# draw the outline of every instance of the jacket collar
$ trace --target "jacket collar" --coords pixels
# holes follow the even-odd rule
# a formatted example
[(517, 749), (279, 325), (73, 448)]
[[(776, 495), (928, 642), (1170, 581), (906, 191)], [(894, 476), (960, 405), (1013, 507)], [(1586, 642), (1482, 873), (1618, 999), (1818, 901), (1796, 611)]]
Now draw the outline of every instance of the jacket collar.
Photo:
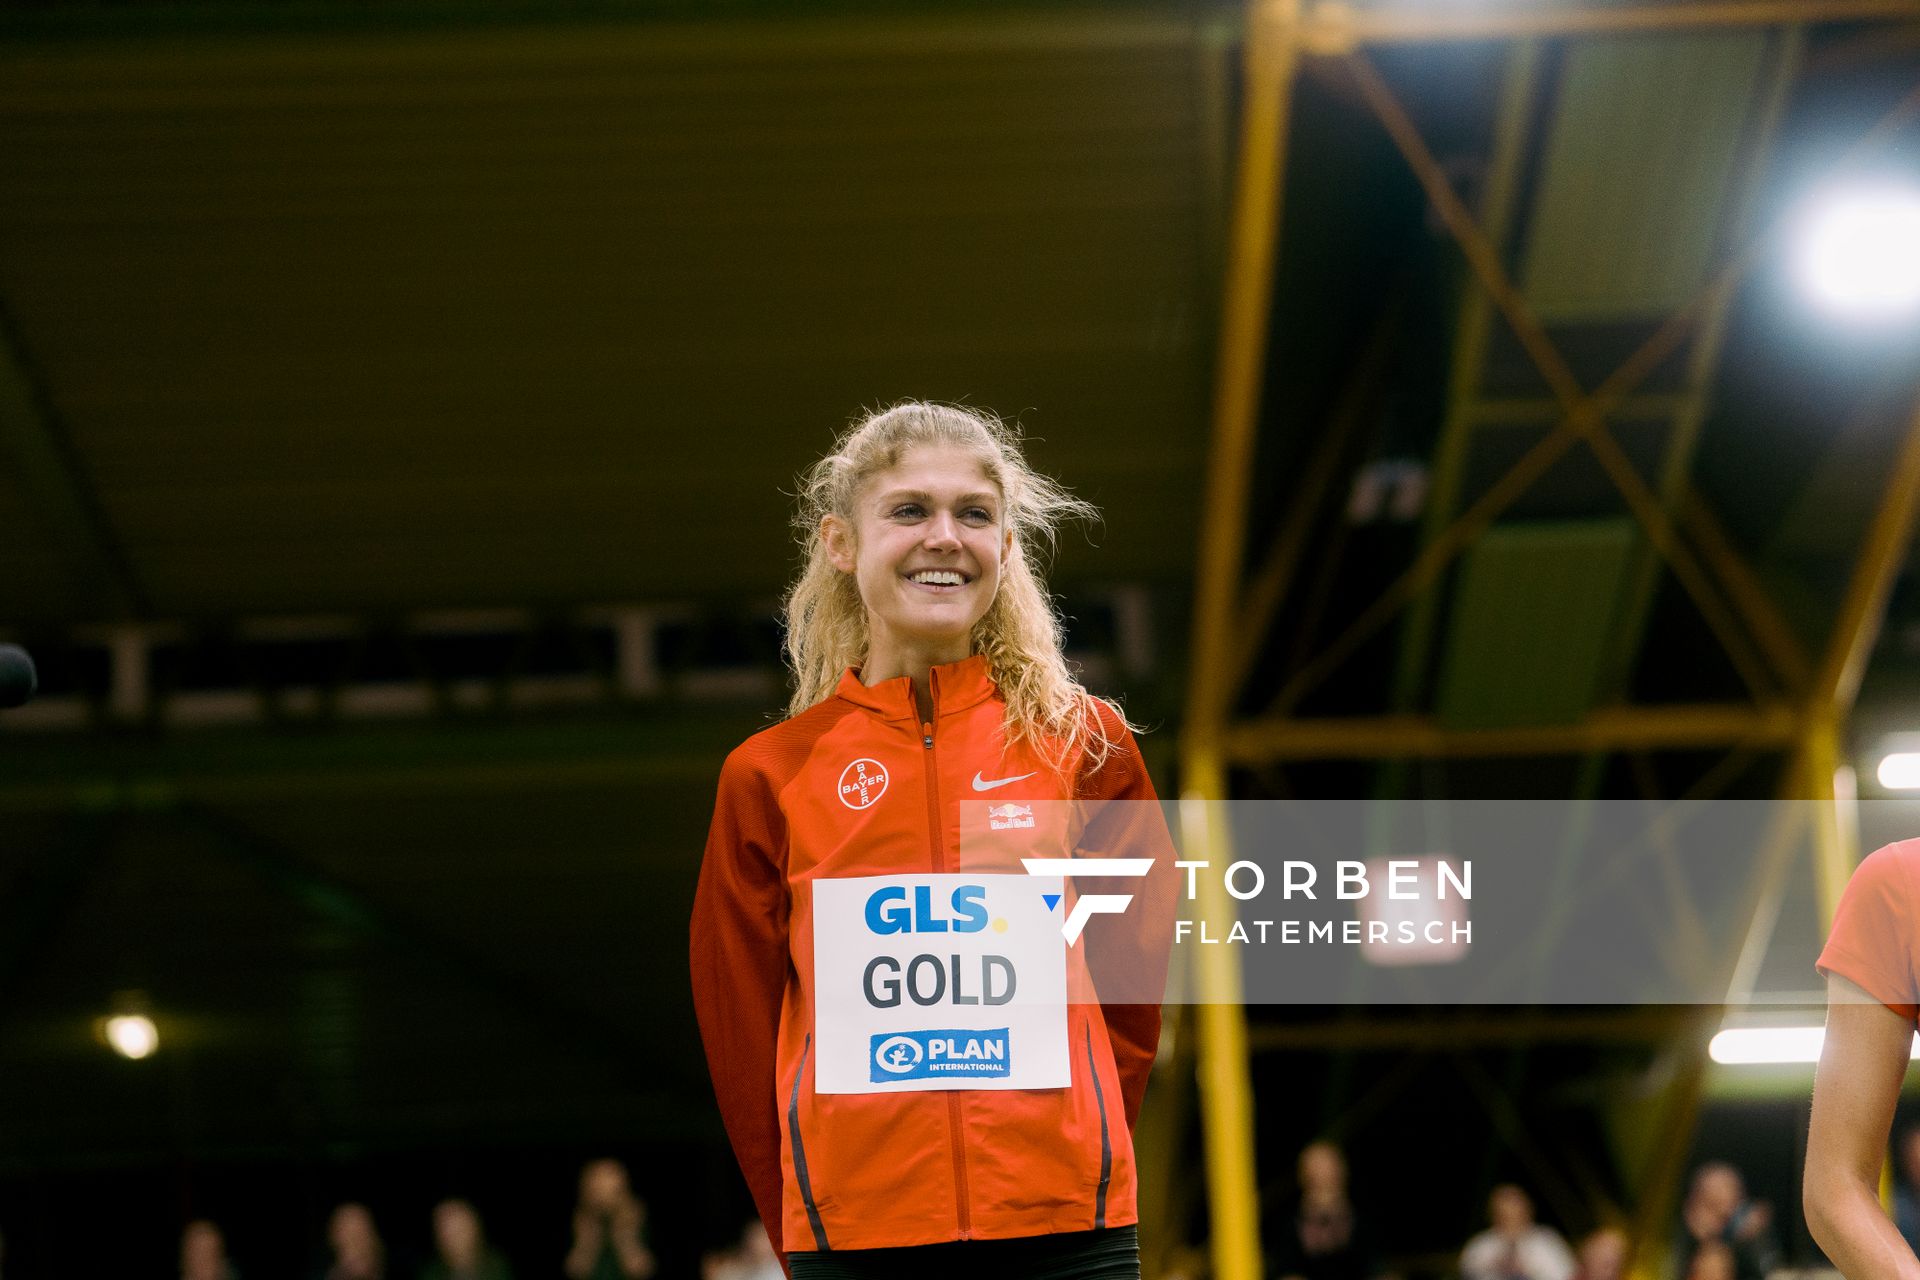
[[(973, 655), (959, 662), (931, 667), (930, 678), (935, 717), (939, 718), (978, 704), (994, 696), (997, 690), (988, 672), (985, 655)], [(867, 686), (861, 682), (859, 667), (849, 667), (834, 690), (837, 696), (875, 713), (885, 719), (919, 721), (911, 679), (905, 675)]]

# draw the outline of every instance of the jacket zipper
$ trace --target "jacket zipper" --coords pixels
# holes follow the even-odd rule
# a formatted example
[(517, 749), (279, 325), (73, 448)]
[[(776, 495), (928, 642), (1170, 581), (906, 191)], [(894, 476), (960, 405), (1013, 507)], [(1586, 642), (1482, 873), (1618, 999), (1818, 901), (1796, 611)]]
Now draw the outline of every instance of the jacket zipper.
[[(970, 1238), (970, 1210), (960, 1093), (950, 1090), (947, 1095), (957, 1201), (957, 1216), (961, 1239)], [(927, 721), (921, 725), (926, 765), (929, 828), (932, 845), (933, 866), (936, 873), (946, 871), (946, 855), (941, 829), (937, 789), (937, 761), (934, 751), (933, 722)]]
[(805, 1039), (800, 1061), (794, 1075), (788, 1106), (788, 1122), (793, 1155), (795, 1177), (818, 1249), (826, 1252), (832, 1249), (814, 1196), (801, 1131), (799, 1116), (800, 1087), (811, 1045), (811, 1033)]
[(1107, 1204), (1112, 1168), (1112, 1147), (1103, 1091), (1091, 1042), (1091, 1022), (1084, 1023), (1087, 1060), (1100, 1119), (1101, 1156), (1100, 1173), (1095, 1206), (1095, 1229), (1104, 1229), (1107, 1225)]

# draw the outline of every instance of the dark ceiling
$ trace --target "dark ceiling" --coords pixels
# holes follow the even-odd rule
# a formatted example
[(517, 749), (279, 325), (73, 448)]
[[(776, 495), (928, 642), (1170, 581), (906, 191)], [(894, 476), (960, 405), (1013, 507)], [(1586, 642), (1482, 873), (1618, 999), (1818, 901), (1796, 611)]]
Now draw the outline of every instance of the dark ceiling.
[[(685, 994), (684, 924), (719, 758), (777, 709), (768, 612), (794, 561), (787, 521), (793, 479), (860, 408), (910, 396), (960, 400), (1021, 418), (1037, 460), (1107, 512), (1100, 530), (1063, 539), (1057, 582), (1076, 600), (1076, 643), (1120, 685), (1181, 630), (1172, 600), (1191, 563), (1203, 442), (1228, 41), (1196, 17), (1106, 11), (706, 21), (362, 10), (169, 9), (15, 13), (0, 59), (0, 632), (35, 649), (47, 688), (0, 743), (0, 1171), (25, 1174), (170, 1160), (520, 1142), (713, 1144), (717, 1134)], [(134, 1067), (103, 1055), (92, 1024), (122, 991), (144, 992), (163, 1031), (161, 1057)], [(134, 636), (153, 684), (129, 715), (115, 713), (116, 645)], [(431, 687), (422, 707), (356, 716), (355, 696)], [(645, 611), (643, 660), (604, 621), (607, 609)], [(520, 694), (587, 683), (588, 704), (543, 711)], [(643, 687), (597, 698), (637, 660)], [(222, 727), (236, 695), (253, 710)]]
[(12, 452), (54, 455), (0, 486), (0, 551), (7, 623), (773, 593), (787, 574), (782, 490), (858, 408), (908, 396), (959, 399), (1020, 417), (1045, 440), (1035, 453), (1112, 512), (1101, 572), (1169, 580), (1185, 572), (1192, 514), (1204, 416), (1208, 195), (1201, 156), (1211, 126), (1194, 24), (1176, 17), (1029, 15), (978, 21), (868, 20), (525, 27), (14, 42), (0, 52), (0, 272), (13, 374), (30, 394), (6, 418)]

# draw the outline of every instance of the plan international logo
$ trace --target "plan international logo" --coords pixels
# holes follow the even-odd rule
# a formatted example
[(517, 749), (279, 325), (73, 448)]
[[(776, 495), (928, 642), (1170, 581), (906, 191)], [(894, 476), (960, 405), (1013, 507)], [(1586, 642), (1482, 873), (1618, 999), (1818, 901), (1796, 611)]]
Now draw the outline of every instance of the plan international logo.
[(870, 1037), (870, 1083), (878, 1083), (946, 1077), (975, 1078), (1004, 1078), (1010, 1074), (1009, 1028), (986, 1029), (938, 1029), (876, 1034)]

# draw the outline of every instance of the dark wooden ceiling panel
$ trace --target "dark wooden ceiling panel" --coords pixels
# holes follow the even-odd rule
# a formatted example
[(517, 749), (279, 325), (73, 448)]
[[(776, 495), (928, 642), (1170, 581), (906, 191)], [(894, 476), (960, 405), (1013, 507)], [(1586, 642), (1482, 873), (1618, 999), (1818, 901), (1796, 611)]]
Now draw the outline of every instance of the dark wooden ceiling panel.
[[(964, 399), (1033, 420), (1066, 480), (1117, 507), (1099, 567), (1103, 575), (1171, 579), (1186, 573), (1204, 431), (1204, 220), (1196, 57), (1187, 27), (1108, 16), (1073, 26), (1017, 19), (960, 32), (940, 23), (752, 24), (717, 29), (623, 27), (18, 48), (0, 58), (0, 164), (13, 176), (0, 219), (0, 293), (159, 615), (776, 590), (788, 570), (781, 489), (858, 407), (908, 395)], [(0, 605), (0, 620), (47, 617), (46, 586)], [(1153, 519), (1154, 531), (1127, 528), (1118, 510)], [(26, 528), (0, 506), (0, 532)], [(702, 555), (667, 554), (694, 536)]]

